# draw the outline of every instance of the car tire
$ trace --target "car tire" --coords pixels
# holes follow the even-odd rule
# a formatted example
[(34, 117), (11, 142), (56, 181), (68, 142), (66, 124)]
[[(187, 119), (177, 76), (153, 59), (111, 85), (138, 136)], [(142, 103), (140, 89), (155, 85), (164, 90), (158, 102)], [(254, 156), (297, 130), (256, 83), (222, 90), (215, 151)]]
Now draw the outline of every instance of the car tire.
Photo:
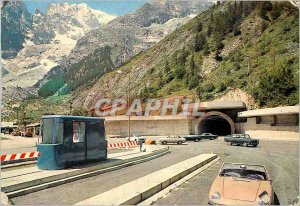
[(181, 145), (182, 143), (182, 141), (178, 141), (177, 144)]
[(167, 141), (163, 141), (162, 144), (165, 145), (167, 144)]
[(195, 139), (195, 142), (199, 142), (199, 139)]
[(229, 145), (232, 146), (234, 144), (231, 142), (229, 142)]
[(242, 145), (243, 147), (247, 147), (248, 145), (245, 141)]
[(253, 147), (257, 147), (259, 145), (255, 144), (257, 145), (253, 145)]

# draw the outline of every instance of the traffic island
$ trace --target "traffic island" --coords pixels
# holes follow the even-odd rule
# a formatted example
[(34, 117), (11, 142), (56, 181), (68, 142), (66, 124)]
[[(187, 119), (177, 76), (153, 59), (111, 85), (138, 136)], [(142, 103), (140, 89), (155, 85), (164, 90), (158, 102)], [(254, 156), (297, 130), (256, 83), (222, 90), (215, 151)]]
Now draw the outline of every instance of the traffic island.
[(155, 194), (177, 181), (194, 171), (204, 166), (217, 158), (217, 154), (202, 154), (197, 156), (181, 162), (161, 170), (157, 171), (146, 176), (130, 182), (85, 200), (78, 203), (75, 205), (134, 205), (139, 203)]
[(130, 152), (118, 153), (112, 154), (108, 156), (108, 160), (106, 161), (96, 163), (87, 165), (74, 167), (70, 169), (58, 170), (52, 171), (46, 170), (41, 170), (37, 168), (37, 166), (15, 170), (3, 171), (1, 175), (2, 177), (2, 192), (5, 192), (9, 198), (15, 197), (38, 191), (44, 189), (56, 186), (81, 179), (93, 176), (107, 172), (119, 169), (144, 162), (160, 157), (171, 152), (169, 150), (167, 147), (163, 147), (159, 145), (148, 145), (146, 152), (140, 152), (136, 149)]

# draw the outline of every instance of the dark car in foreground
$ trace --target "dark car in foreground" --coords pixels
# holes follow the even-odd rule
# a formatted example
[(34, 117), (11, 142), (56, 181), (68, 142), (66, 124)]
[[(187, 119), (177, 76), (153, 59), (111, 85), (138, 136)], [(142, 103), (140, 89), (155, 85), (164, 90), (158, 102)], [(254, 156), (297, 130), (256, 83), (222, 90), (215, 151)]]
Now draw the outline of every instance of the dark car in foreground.
[(251, 135), (245, 134), (231, 134), (233, 135), (229, 135), (225, 137), (224, 136), (224, 141), (229, 143), (231, 145), (238, 145), (246, 147), (249, 146), (257, 147), (258, 143), (259, 145), (259, 141), (258, 139), (254, 139), (249, 136)]
[(206, 139), (213, 140), (218, 138), (218, 136), (210, 133), (201, 133), (203, 134), (193, 135), (188, 135), (183, 137), (188, 141), (193, 141), (197, 142), (203, 139)]

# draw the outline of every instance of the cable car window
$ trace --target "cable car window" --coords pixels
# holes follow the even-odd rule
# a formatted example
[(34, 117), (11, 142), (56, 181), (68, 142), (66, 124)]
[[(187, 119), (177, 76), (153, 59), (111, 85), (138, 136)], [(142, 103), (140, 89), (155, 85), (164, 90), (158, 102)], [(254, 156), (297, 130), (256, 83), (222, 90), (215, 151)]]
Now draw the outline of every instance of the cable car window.
[(54, 125), (54, 119), (45, 119), (43, 120), (42, 129), (42, 143), (45, 144), (52, 144), (53, 131)]
[(64, 124), (65, 123), (62, 122), (58, 123), (58, 125), (57, 138), (56, 143), (61, 144), (63, 144), (63, 138), (64, 128)]
[(85, 122), (73, 122), (73, 142), (75, 143), (84, 142), (85, 134), (85, 126), (86, 128)]

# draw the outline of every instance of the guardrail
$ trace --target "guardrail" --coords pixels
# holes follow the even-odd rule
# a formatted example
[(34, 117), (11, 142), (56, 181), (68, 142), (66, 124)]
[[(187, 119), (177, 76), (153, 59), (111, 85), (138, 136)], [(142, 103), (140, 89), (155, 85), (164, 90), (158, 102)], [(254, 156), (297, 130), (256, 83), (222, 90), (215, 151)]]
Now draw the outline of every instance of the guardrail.
[[(27, 161), (36, 159), (41, 154), (37, 151), (33, 152), (21, 153), (8, 154), (5, 154), (1, 155), (1, 163), (13, 163)], [(124, 148), (129, 147), (133, 147), (138, 145), (138, 142), (136, 141), (127, 141), (129, 142), (111, 143), (107, 145), (107, 149)]]

